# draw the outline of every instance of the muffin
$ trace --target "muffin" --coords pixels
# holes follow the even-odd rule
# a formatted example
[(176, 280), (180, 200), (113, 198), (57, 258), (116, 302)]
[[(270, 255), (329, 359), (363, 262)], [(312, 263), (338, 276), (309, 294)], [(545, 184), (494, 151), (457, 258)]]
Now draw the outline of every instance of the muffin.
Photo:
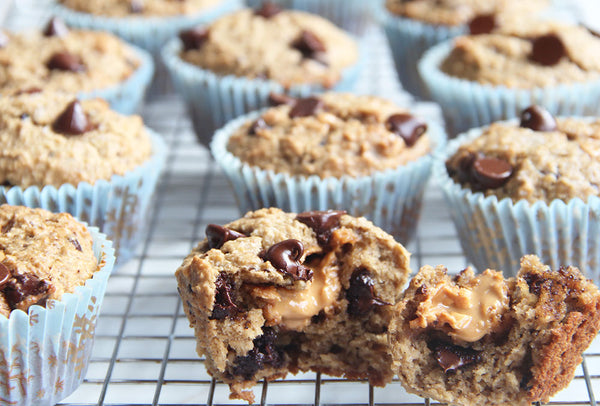
[(142, 100), (153, 71), (153, 62), (144, 51), (130, 46), (109, 33), (78, 30), (69, 30), (61, 20), (53, 17), (43, 30), (27, 32), (5, 32), (0, 47), (0, 94), (4, 95), (29, 92), (42, 89), (50, 91), (60, 91), (76, 94), (83, 98), (101, 97), (107, 100), (113, 108), (125, 114), (132, 114)]
[(0, 275), (1, 279), (0, 308), (0, 349), (3, 355), (2, 380), (0, 395), (4, 403), (24, 405), (54, 404), (66, 397), (78, 387), (85, 375), (92, 349), (94, 332), (107, 281), (114, 263), (114, 252), (109, 241), (94, 228), (88, 229), (67, 213), (54, 214), (45, 210), (18, 206), (0, 205), (0, 247)]
[(534, 256), (524, 256), (517, 277), (504, 279), (501, 273), (488, 269), (477, 277), (470, 268), (451, 278), (443, 266), (422, 268), (412, 280), (404, 296), (396, 307), (399, 317), (393, 319), (390, 329), (394, 360), (397, 365), (400, 382), (409, 392), (441, 402), (456, 405), (514, 405), (529, 406), (533, 402), (547, 402), (549, 398), (568, 385), (573, 378), (577, 366), (581, 363), (583, 351), (589, 346), (600, 328), (600, 293), (595, 285), (584, 278), (576, 267), (568, 267), (552, 270)]
[(165, 156), (166, 148), (160, 137), (144, 127), (140, 116), (123, 116), (109, 109), (107, 103), (99, 99), (79, 101), (69, 94), (46, 92), (36, 92), (0, 98), (0, 141), (3, 146), (0, 155), (0, 202), (45, 208), (51, 211), (64, 211), (101, 228), (112, 239), (120, 262), (129, 258), (143, 232), (147, 212)]
[(356, 44), (349, 36), (329, 22), (318, 16), (298, 11), (289, 11), (266, 5), (258, 10), (245, 9), (221, 18), (205, 28), (198, 28), (180, 33), (180, 38), (172, 41), (163, 49), (163, 56), (176, 88), (186, 101), (193, 121), (196, 133), (202, 143), (208, 144), (215, 130), (237, 116), (266, 106), (269, 92), (288, 93), (293, 96), (305, 95), (311, 92), (330, 88), (349, 90), (355, 82), (358, 72), (358, 49)]
[(426, 53), (420, 63), (420, 71), (435, 101), (441, 105), (448, 125), (453, 134), (498, 120), (517, 117), (521, 110), (532, 104), (543, 105), (555, 115), (592, 115), (598, 113), (597, 101), (600, 96), (600, 60), (597, 56), (600, 51), (600, 39), (584, 27), (548, 22), (537, 22), (533, 24), (508, 24), (493, 33), (460, 37), (448, 43), (438, 45)]
[(503, 270), (511, 276), (518, 269), (519, 257), (534, 252), (553, 268), (574, 264), (587, 276), (600, 284), (600, 251), (596, 239), (596, 231), (600, 225), (598, 216), (599, 204), (600, 164), (596, 158), (600, 147), (600, 120), (593, 118), (581, 118), (571, 117), (555, 118), (547, 111), (535, 105), (523, 111), (520, 123), (514, 121), (495, 123), (487, 127), (472, 130), (449, 144), (446, 152), (435, 165), (434, 176), (439, 179), (447, 199), (466, 256), (480, 271), (489, 267)]
[(396, 67), (403, 87), (411, 93), (421, 98), (430, 98), (429, 93), (422, 81), (417, 69), (417, 63), (425, 51), (434, 45), (450, 38), (469, 33), (476, 34), (487, 32), (504, 23), (507, 19), (512, 20), (521, 16), (528, 19), (544, 10), (548, 4), (548, 0), (538, 0), (523, 2), (516, 0), (493, 0), (489, 1), (467, 0), (422, 0), (418, 1), (398, 0), (385, 0), (377, 10), (377, 18), (383, 26), (390, 44)]
[(433, 123), (426, 122), (388, 101), (377, 97), (334, 93), (328, 93), (318, 96), (296, 99), (274, 94), (270, 97), (273, 103), (284, 103), (275, 107), (239, 118), (217, 132), (211, 146), (213, 156), (231, 181), (241, 212), (272, 206), (295, 212), (332, 209), (345, 210), (353, 216), (364, 216), (405, 243), (412, 237), (418, 220), (424, 189), (430, 174), (431, 153), (444, 144), (443, 130)]
[(394, 314), (392, 309), (409, 274), (409, 253), (389, 235), (363, 218), (356, 218), (339, 211), (316, 211), (297, 214), (270, 208), (248, 213), (242, 218), (223, 226), (211, 224), (206, 229), (207, 238), (196, 247), (177, 270), (178, 289), (191, 326), (195, 329), (198, 353), (206, 357), (205, 365), (212, 376), (230, 385), (231, 397), (253, 402), (254, 396), (249, 389), (262, 379), (272, 380), (300, 371), (315, 371), (355, 379), (368, 379), (372, 385), (384, 386), (394, 375), (386, 330)]

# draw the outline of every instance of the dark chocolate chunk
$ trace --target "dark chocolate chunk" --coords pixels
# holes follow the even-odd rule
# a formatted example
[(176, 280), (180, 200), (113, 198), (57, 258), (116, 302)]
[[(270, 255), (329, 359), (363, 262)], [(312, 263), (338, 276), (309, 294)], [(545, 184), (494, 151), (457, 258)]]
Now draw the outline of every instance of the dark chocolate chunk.
[(305, 224), (312, 229), (316, 234), (318, 242), (320, 246), (327, 246), (330, 238), (333, 231), (339, 228), (340, 224), (340, 217), (348, 212), (344, 211), (328, 210), (326, 211), (312, 211), (300, 213), (296, 217), (297, 220)]
[(350, 279), (350, 284), (348, 289), (346, 292), (346, 298), (348, 301), (348, 306), (347, 311), (349, 315), (356, 317), (365, 317), (369, 315), (372, 310), (381, 306), (388, 305), (390, 304), (375, 297), (373, 289), (374, 282), (370, 272), (364, 268), (357, 268), (353, 273)]
[(240, 356), (236, 357), (232, 371), (232, 375), (242, 377), (246, 380), (252, 380), (256, 372), (266, 367), (271, 367), (278, 368), (282, 366), (284, 361), (284, 355), (282, 350), (275, 344), (277, 337), (276, 333), (270, 328), (263, 328), (263, 335), (258, 337), (253, 340), (254, 348), (248, 352), (247, 356)]
[(82, 252), (82, 250), (81, 246), (79, 242), (75, 237), (72, 237), (68, 239), (78, 251)]
[(550, 112), (543, 108), (539, 106), (534, 105), (529, 107), (522, 112), (521, 116), (520, 127), (527, 128), (531, 129), (535, 131), (555, 131), (557, 128), (557, 123), (555, 119)]
[(254, 14), (264, 18), (269, 19), (273, 17), (283, 11), (283, 9), (278, 5), (269, 1), (265, 1), (264, 3), (263, 1), (261, 8), (256, 10)]
[(301, 241), (294, 239), (289, 239), (273, 245), (269, 248), (264, 256), (264, 260), (270, 262), (278, 271), (291, 276), (296, 280), (303, 280), (307, 281), (312, 279), (313, 274), (312, 270), (299, 263), (304, 252), (304, 247)]
[(439, 365), (441, 366), (445, 373), (456, 370), (460, 368), (480, 361), (480, 354), (475, 350), (441, 342), (436, 342), (431, 345), (434, 356)]
[(422, 134), (426, 132), (427, 128), (427, 124), (412, 115), (403, 113), (395, 114), (389, 117), (386, 122), (386, 126), (388, 130), (400, 136), (405, 141), (406, 145), (410, 147), (414, 145)]
[(58, 37), (62, 37), (68, 34), (69, 30), (63, 21), (63, 20), (57, 17), (52, 17), (46, 26), (42, 34), (47, 37), (57, 36)]
[(251, 125), (248, 131), (249, 136), (250, 135), (255, 135), (257, 134), (257, 130), (270, 128), (269, 127), (269, 126), (264, 120), (261, 116)]
[(179, 33), (179, 37), (183, 44), (184, 51), (192, 50), (196, 49), (200, 49), (209, 37), (209, 31), (202, 27), (196, 27), (191, 29), (182, 31)]
[(205, 232), (207, 237), (209, 249), (213, 249), (214, 248), (218, 249), (222, 247), (225, 242), (239, 238), (246, 237), (246, 235), (230, 229), (214, 224), (209, 224), (206, 228)]
[(541, 275), (537, 273), (528, 273), (523, 276), (523, 278), (528, 285), (530, 293), (532, 293), (539, 296), (543, 288), (544, 289), (550, 291), (553, 283), (553, 281), (547, 278), (545, 278)]
[(532, 61), (545, 66), (551, 66), (559, 63), (560, 59), (567, 55), (565, 46), (560, 38), (554, 34), (548, 34), (539, 37), (533, 40), (533, 44), (532, 51), (529, 57)]
[(289, 115), (290, 118), (294, 118), (311, 116), (315, 114), (321, 108), (323, 104), (321, 100), (315, 97), (306, 98), (298, 99), (295, 104), (293, 108), (290, 110)]
[(473, 35), (487, 34), (491, 33), (496, 26), (496, 20), (494, 14), (476, 15), (468, 24), (470, 34)]
[(7, 267), (2, 263), (0, 263), (0, 289), (1, 289), (5, 286), (9, 279), (11, 275), (11, 273), (8, 267)]
[(484, 189), (494, 189), (503, 186), (508, 180), (512, 174), (513, 168), (508, 162), (500, 158), (480, 157), (473, 162), (472, 169), (472, 176), (479, 186), (480, 186)]
[(131, 0), (130, 3), (130, 10), (131, 12), (136, 14), (138, 13), (142, 13), (144, 10), (144, 4), (143, 0)]
[(307, 30), (303, 30), (298, 38), (292, 43), (292, 47), (298, 50), (302, 54), (303, 58), (316, 59), (320, 61), (324, 60), (323, 54), (326, 50), (324, 43), (313, 33)]
[(268, 101), (269, 105), (275, 107), (275, 106), (284, 105), (293, 105), (295, 104), (297, 99), (293, 97), (283, 94), (275, 93), (271, 92), (268, 97)]
[(212, 313), (209, 319), (214, 320), (222, 320), (228, 317), (233, 317), (237, 315), (240, 310), (233, 300), (232, 294), (233, 282), (230, 275), (224, 272), (221, 272), (215, 282), (216, 287), (215, 292), (215, 301), (213, 307)]
[(80, 135), (92, 128), (80, 102), (76, 99), (68, 105), (62, 113), (57, 117), (52, 125), (53, 131), (66, 135)]
[(8, 35), (1, 30), (0, 31), (0, 48), (2, 48), (8, 45), (9, 41), (9, 39)]
[(81, 72), (86, 70), (85, 66), (83, 62), (79, 56), (70, 53), (65, 51), (66, 52), (58, 52), (52, 55), (46, 64), (48, 69), (75, 72)]
[(17, 308), (19, 303), (31, 296), (43, 295), (50, 289), (50, 285), (45, 281), (32, 274), (16, 274), (6, 282), (3, 289), (6, 300), (11, 309)]

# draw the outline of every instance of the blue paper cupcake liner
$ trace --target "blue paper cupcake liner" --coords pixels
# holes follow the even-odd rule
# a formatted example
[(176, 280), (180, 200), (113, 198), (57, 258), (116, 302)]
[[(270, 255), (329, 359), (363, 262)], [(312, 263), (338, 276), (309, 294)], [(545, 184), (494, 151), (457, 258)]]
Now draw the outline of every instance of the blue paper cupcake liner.
[(387, 10), (383, 0), (375, 10), (376, 19), (383, 27), (390, 45), (395, 65), (403, 88), (414, 95), (422, 99), (430, 98), (429, 92), (422, 79), (417, 68), (418, 63), (425, 51), (434, 45), (460, 35), (465, 34), (467, 30), (466, 26), (438, 26), (394, 15)]
[(154, 63), (151, 55), (147, 52), (137, 47), (131, 46), (134, 50), (140, 62), (140, 65), (126, 80), (119, 84), (108, 88), (95, 90), (88, 92), (81, 92), (78, 96), (83, 99), (103, 98), (109, 103), (112, 109), (122, 114), (128, 115), (135, 113), (143, 100), (147, 89), (152, 79), (154, 68)]
[(460, 145), (474, 139), (482, 133), (482, 127), (470, 131), (449, 142), (445, 153), (437, 155), (433, 168), (433, 177), (437, 180), (443, 191), (464, 252), (468, 260), (480, 271), (490, 268), (503, 271), (505, 275), (515, 276), (519, 269), (520, 258), (527, 254), (536, 254), (553, 269), (570, 265), (577, 266), (587, 277), (600, 285), (600, 244), (598, 237), (600, 230), (600, 197), (591, 197), (585, 202), (577, 197), (569, 201), (555, 200), (548, 204), (542, 201), (531, 203), (525, 200), (514, 202), (509, 198), (499, 199), (495, 196), (486, 196), (481, 192), (473, 192), (457, 183), (448, 175), (445, 165), (446, 159), (454, 154)]
[(79, 219), (99, 228), (112, 241), (118, 262), (122, 264), (134, 256), (136, 246), (144, 235), (147, 224), (147, 217), (158, 179), (166, 158), (166, 145), (159, 135), (147, 129), (152, 139), (153, 154), (149, 160), (137, 168), (122, 175), (115, 175), (109, 180), (98, 180), (93, 185), (83, 182), (77, 185), (65, 184), (58, 188), (51, 186), (40, 187), (32, 186), (25, 189), (18, 186), (0, 186), (0, 203), (43, 208), (53, 212), (67, 212)]
[[(215, 159), (231, 182), (241, 214), (265, 207), (278, 207), (286, 211), (297, 212), (332, 209), (346, 210), (351, 215), (365, 217), (395, 237), (403, 244), (408, 243), (414, 234), (419, 217), (424, 190), (430, 175), (432, 156), (428, 155), (398, 168), (374, 173), (373, 175), (355, 178), (347, 176), (339, 178), (321, 178), (317, 176), (297, 176), (265, 170), (246, 164), (227, 150), (227, 144), (230, 137), (245, 122), (254, 120), (260, 116), (261, 112), (254, 112), (233, 121), (217, 131), (211, 145), (211, 150)], [(428, 131), (437, 151), (445, 145), (445, 135), (441, 126), (428, 122)]]
[(23, 310), (13, 310), (8, 318), (0, 315), (0, 360), (3, 372), (0, 376), (0, 400), (3, 405), (36, 406), (54, 405), (75, 391), (84, 379), (92, 350), (95, 330), (108, 279), (113, 268), (115, 257), (111, 242), (94, 227), (88, 228), (94, 240), (93, 251), (102, 267), (82, 286), (77, 287), (74, 292), (64, 294), (60, 300), (49, 300), (45, 307), (33, 305), (26, 314)]
[(432, 97), (441, 107), (448, 127), (450, 136), (463, 132), (471, 128), (478, 127), (497, 121), (518, 117), (524, 109), (534, 104), (542, 106), (556, 116), (562, 115), (589, 116), (600, 113), (600, 80), (530, 89), (516, 89), (499, 86), (484, 85), (450, 76), (441, 71), (439, 67), (444, 59), (450, 52), (453, 46), (452, 41), (447, 41), (432, 48), (425, 53), (419, 64), (419, 71), (430, 92)]
[[(371, 5), (369, 1), (361, 0), (274, 0), (274, 2), (287, 9), (295, 9), (319, 15), (331, 21), (336, 25), (347, 31), (360, 35), (364, 32), (371, 20)], [(255, 9), (260, 7), (264, 0), (246, 0), (248, 6)]]
[[(287, 92), (283, 86), (276, 82), (268, 80), (250, 79), (231, 75), (221, 76), (210, 71), (184, 61), (179, 56), (181, 49), (181, 42), (177, 38), (168, 42), (162, 52), (163, 60), (169, 71), (176, 90), (184, 99), (187, 105), (197, 137), (202, 144), (208, 146), (215, 130), (235, 118), (252, 111), (268, 106), (268, 97), (270, 92), (281, 93), (286, 93), (294, 97), (305, 97), (325, 90), (322, 86), (308, 85), (302, 85), (292, 86)], [(333, 90), (349, 92), (353, 90), (361, 71), (362, 63), (358, 61), (354, 66), (347, 68)]]

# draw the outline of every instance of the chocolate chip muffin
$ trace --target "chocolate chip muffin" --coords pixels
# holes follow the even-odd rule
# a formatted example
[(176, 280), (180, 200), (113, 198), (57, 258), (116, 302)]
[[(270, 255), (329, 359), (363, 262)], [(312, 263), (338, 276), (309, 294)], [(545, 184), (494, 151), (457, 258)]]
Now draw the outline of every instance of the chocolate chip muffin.
[(392, 309), (409, 274), (409, 253), (390, 236), (363, 218), (355, 218), (339, 211), (310, 212), (295, 214), (272, 208), (248, 213), (242, 218), (224, 226), (210, 225), (206, 228), (207, 238), (196, 247), (176, 272), (178, 287), (186, 314), (196, 334), (198, 353), (206, 357), (206, 366), (212, 376), (229, 384), (233, 397), (253, 402), (253, 393), (247, 390), (262, 379), (271, 380), (301, 371), (317, 371), (349, 378), (368, 378), (371, 384), (380, 386), (390, 381), (394, 375), (387, 337), (388, 326), (394, 314)]
[(358, 52), (356, 43), (342, 31), (326, 20), (318, 16), (298, 11), (283, 10), (274, 4), (266, 3), (263, 7), (257, 10), (246, 9), (224, 16), (205, 28), (198, 28), (182, 32), (180, 36), (183, 46), (180, 56), (184, 61), (210, 71), (220, 76), (231, 75), (253, 79), (272, 80), (288, 88), (294, 85), (306, 84), (319, 85), (329, 88), (333, 86), (341, 79), (342, 71), (357, 62)]
[(600, 293), (595, 285), (584, 278), (577, 268), (567, 267), (553, 271), (534, 256), (524, 256), (521, 261), (521, 268), (515, 278), (504, 279), (501, 273), (488, 269), (478, 277), (468, 268), (452, 278), (443, 266), (422, 268), (412, 280), (403, 298), (395, 308), (399, 317), (393, 319), (390, 329), (394, 360), (397, 364), (400, 381), (409, 392), (454, 405), (486, 404), (491, 405), (528, 405), (538, 401), (547, 402), (548, 398), (567, 386), (574, 376), (575, 369), (582, 360), (582, 352), (588, 347), (600, 328)]
[(92, 237), (83, 224), (78, 222), (68, 213), (53, 214), (49, 211), (5, 204), (0, 206), (0, 288), (0, 314), (8, 318), (12, 310), (18, 309), (27, 312), (31, 305), (45, 305), (48, 300), (60, 300), (64, 293), (73, 292), (76, 287), (85, 283), (98, 269), (98, 261), (92, 249)]
[(159, 16), (163, 17), (168, 16), (195, 14), (218, 4), (221, 0), (179, 0), (175, 1), (171, 0), (58, 0), (63, 5), (74, 10), (99, 16), (120, 17), (137, 16), (148, 17)]
[[(17, 33), (5, 32), (0, 35), (0, 94), (10, 94), (41, 89), (52, 91), (63, 91), (75, 94), (113, 87), (119, 85), (132, 76), (140, 66), (141, 62), (135, 51), (125, 43), (109, 33), (103, 32), (68, 29), (61, 20), (54, 18), (48, 24), (43, 31), (38, 31)], [(144, 82), (136, 84), (144, 89)]]
[(589, 196), (600, 196), (600, 164), (597, 157), (600, 146), (600, 120), (575, 118), (555, 118), (546, 110), (536, 105), (524, 110), (520, 123), (494, 123), (483, 131), (478, 137), (462, 144), (446, 162), (448, 174), (457, 182), (475, 192), (480, 191), (489, 196), (494, 194), (498, 199), (509, 198), (516, 202), (523, 199), (532, 203), (543, 201), (549, 204), (556, 198), (566, 202), (577, 197), (587, 202)]

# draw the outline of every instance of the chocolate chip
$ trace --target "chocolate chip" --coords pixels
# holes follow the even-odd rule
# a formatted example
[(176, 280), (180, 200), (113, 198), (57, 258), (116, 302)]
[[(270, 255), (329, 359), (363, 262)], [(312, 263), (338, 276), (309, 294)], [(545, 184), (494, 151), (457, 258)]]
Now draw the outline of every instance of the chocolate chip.
[(2, 263), (0, 263), (0, 289), (4, 289), (3, 288), (7, 283), (11, 275), (11, 273), (8, 267), (7, 267)]
[(266, 123), (262, 117), (260, 117), (251, 125), (248, 131), (249, 136), (250, 135), (256, 135), (258, 130), (270, 128), (268, 124)]
[(294, 239), (289, 239), (276, 244), (275, 244), (269, 248), (264, 256), (264, 260), (271, 262), (274, 268), (280, 272), (291, 276), (295, 280), (303, 280), (307, 281), (312, 279), (313, 273), (311, 269), (305, 267), (299, 262), (304, 252), (304, 247), (301, 241)]
[(268, 104), (273, 107), (281, 105), (294, 105), (296, 102), (296, 98), (283, 94), (276, 93), (270, 92), (268, 98)]
[(68, 239), (78, 251), (82, 252), (82, 250), (81, 246), (79, 242), (75, 237), (72, 237)]
[(184, 51), (200, 49), (209, 37), (209, 31), (202, 27), (196, 27), (191, 29), (182, 31), (179, 33), (179, 37), (183, 44)]
[(133, 13), (142, 13), (144, 10), (144, 4), (143, 0), (131, 0), (130, 3), (130, 11)]
[(218, 249), (222, 247), (225, 242), (239, 238), (246, 237), (246, 235), (230, 229), (214, 224), (210, 224), (206, 227), (205, 232), (207, 237), (209, 250), (214, 248)]
[(0, 30), (0, 48), (3, 48), (8, 45), (8, 44), (10, 40), (7, 34)]
[(426, 132), (427, 128), (427, 124), (412, 115), (404, 113), (398, 113), (400, 114), (395, 114), (389, 117), (386, 122), (386, 126), (388, 130), (400, 136), (405, 142), (408, 147), (412, 146), (416, 143), (420, 136)]
[(445, 373), (456, 370), (459, 368), (481, 361), (480, 353), (471, 349), (440, 342), (437, 342), (432, 344), (434, 356), (439, 365), (441, 366)]
[(62, 113), (57, 117), (52, 125), (53, 131), (66, 135), (80, 135), (88, 131), (91, 127), (87, 117), (80, 102), (76, 99), (68, 105)]
[(513, 168), (508, 162), (500, 158), (480, 157), (473, 162), (472, 169), (472, 174), (473, 178), (477, 183), (480, 186), (484, 189), (494, 189), (503, 186), (508, 180), (512, 174)]
[(496, 26), (496, 20), (494, 14), (485, 14), (476, 16), (468, 23), (470, 35), (474, 35), (487, 34), (491, 33)]
[(284, 359), (283, 351), (275, 344), (277, 337), (276, 333), (271, 328), (263, 328), (263, 335), (258, 337), (253, 340), (254, 348), (250, 350), (246, 356), (239, 356), (235, 358), (232, 370), (233, 375), (242, 377), (246, 380), (252, 380), (256, 372), (267, 367), (279, 368), (283, 365)]
[(521, 116), (520, 127), (527, 128), (531, 129), (535, 131), (555, 131), (557, 128), (557, 123), (555, 119), (550, 112), (543, 108), (539, 106), (533, 106), (529, 107), (522, 112)]
[(46, 65), (48, 69), (75, 72), (81, 72), (86, 70), (85, 66), (82, 61), (80, 57), (72, 54), (68, 52), (57, 52), (51, 56)]
[(307, 30), (303, 30), (298, 38), (292, 43), (292, 47), (299, 51), (302, 54), (303, 58), (314, 59), (326, 62), (321, 54), (325, 52), (326, 48), (324, 44), (316, 35), (311, 32)]
[(312, 229), (316, 234), (318, 242), (320, 246), (327, 246), (329, 242), (332, 232), (340, 227), (340, 219), (342, 215), (348, 213), (345, 211), (328, 210), (326, 211), (312, 211), (300, 213), (296, 217), (297, 220), (305, 224)]
[(215, 299), (211, 316), (209, 316), (209, 320), (222, 320), (228, 317), (233, 317), (238, 314), (240, 310), (236, 304), (234, 303), (232, 295), (233, 283), (231, 276), (225, 272), (221, 272), (215, 282)]
[(66, 36), (69, 32), (69, 30), (63, 21), (63, 20), (57, 17), (52, 17), (46, 26), (42, 34), (47, 37), (53, 37), (51, 36), (61, 37)]
[(32, 274), (16, 274), (10, 280), (5, 283), (4, 290), (5, 298), (11, 309), (17, 308), (18, 304), (24, 300), (29, 296), (34, 296), (41, 295), (49, 291), (50, 285), (45, 281)]
[(261, 8), (255, 11), (255, 15), (257, 15), (267, 19), (269, 19), (283, 11), (283, 9), (278, 5), (269, 1), (265, 1), (264, 3), (263, 1)]
[(298, 99), (293, 107), (289, 113), (289, 117), (292, 118), (305, 117), (314, 115), (322, 106), (323, 104), (321, 100), (317, 98), (313, 97)]
[(565, 46), (560, 38), (554, 34), (546, 34), (548, 35), (541, 36), (533, 40), (533, 44), (532, 51), (529, 57), (532, 61), (545, 66), (551, 66), (559, 63), (560, 59), (567, 55)]
[(353, 273), (350, 279), (350, 284), (348, 289), (346, 292), (346, 298), (348, 301), (348, 306), (347, 311), (349, 315), (356, 317), (365, 317), (369, 315), (372, 310), (381, 306), (388, 305), (390, 304), (375, 297), (373, 289), (374, 283), (370, 272), (364, 268), (357, 268)]

